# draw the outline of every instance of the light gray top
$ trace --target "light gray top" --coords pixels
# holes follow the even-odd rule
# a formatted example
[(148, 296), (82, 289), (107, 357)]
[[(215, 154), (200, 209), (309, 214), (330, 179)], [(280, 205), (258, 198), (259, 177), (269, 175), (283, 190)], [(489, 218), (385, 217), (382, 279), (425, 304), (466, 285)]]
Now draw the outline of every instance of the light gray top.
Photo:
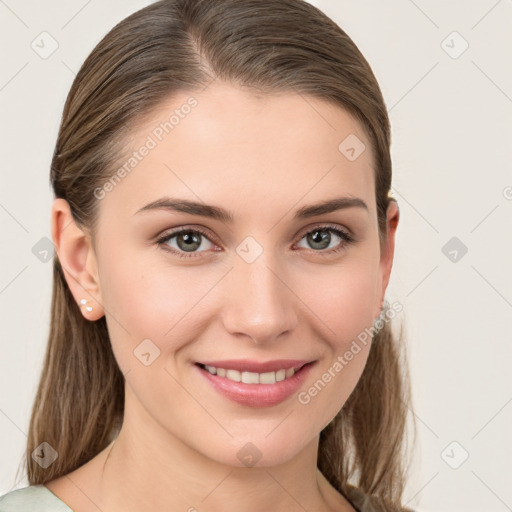
[[(0, 512), (74, 512), (73, 510), (42, 484), (37, 485), (33, 485), (12, 491), (0, 497)], [(349, 487), (346, 496), (353, 506), (359, 512), (388, 512), (391, 510), (377, 503), (370, 497), (353, 487)], [(409, 508), (399, 508), (405, 512), (414, 512)]]
[(32, 485), (11, 491), (0, 497), (0, 512), (73, 512), (73, 510), (42, 484), (37, 485)]

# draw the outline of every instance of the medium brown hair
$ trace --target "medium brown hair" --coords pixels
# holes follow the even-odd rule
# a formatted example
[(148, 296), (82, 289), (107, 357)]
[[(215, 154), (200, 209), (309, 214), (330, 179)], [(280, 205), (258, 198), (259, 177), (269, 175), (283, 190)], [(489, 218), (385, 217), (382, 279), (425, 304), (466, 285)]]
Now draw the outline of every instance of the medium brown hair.
[[(102, 39), (83, 64), (72, 85), (65, 104), (49, 176), (56, 197), (67, 200), (78, 225), (94, 234), (98, 203), (93, 191), (110, 177), (126, 151), (126, 138), (141, 120), (175, 92), (200, 90), (216, 79), (265, 93), (286, 92), (303, 94), (328, 101), (352, 114), (366, 132), (374, 158), (375, 193), (381, 244), (386, 239), (386, 218), (391, 184), (390, 127), (386, 106), (372, 69), (349, 36), (320, 10), (301, 0), (162, 0), (138, 11), (120, 22)], [(32, 411), (26, 453), (27, 473), (30, 484), (41, 484), (68, 473), (90, 460), (114, 439), (122, 422), (124, 407), (124, 379), (112, 352), (105, 317), (93, 322), (84, 319), (66, 283), (61, 264), (55, 256), (50, 331), (42, 373)], [(407, 410), (410, 403), (409, 380), (401, 340), (387, 323), (374, 337), (364, 371), (356, 387), (342, 409), (320, 435), (318, 467), (335, 488), (344, 495), (352, 484), (391, 509), (400, 506), (405, 483), (404, 456)], [(56, 461), (45, 470), (32, 459), (32, 450), (45, 440), (59, 453)]]

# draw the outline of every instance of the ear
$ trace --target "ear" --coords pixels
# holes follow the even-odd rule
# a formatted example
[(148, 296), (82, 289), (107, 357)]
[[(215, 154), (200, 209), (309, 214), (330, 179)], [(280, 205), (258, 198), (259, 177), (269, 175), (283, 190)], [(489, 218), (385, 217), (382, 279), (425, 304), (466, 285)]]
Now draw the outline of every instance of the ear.
[(386, 228), (386, 238), (381, 247), (380, 266), (379, 289), (379, 304), (376, 304), (379, 308), (374, 315), (375, 319), (380, 315), (390, 277), (393, 262), (395, 245), (395, 235), (399, 220), (399, 210), (397, 201), (395, 199), (391, 198), (387, 211)]
[(66, 281), (76, 302), (79, 306), (85, 318), (92, 321), (97, 320), (105, 314), (103, 310), (96, 257), (89, 233), (81, 229), (75, 221), (71, 213), (69, 203), (60, 197), (53, 201), (51, 216), (51, 229), (53, 242), (56, 248), (58, 258), (63, 270)]

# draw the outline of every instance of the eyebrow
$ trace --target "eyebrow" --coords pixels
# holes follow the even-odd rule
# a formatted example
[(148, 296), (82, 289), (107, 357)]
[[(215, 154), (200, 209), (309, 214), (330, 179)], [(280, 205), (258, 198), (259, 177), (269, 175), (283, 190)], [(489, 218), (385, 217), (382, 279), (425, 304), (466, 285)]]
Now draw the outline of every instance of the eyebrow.
[[(168, 197), (164, 197), (151, 202), (138, 210), (134, 215), (144, 212), (156, 210), (168, 210), (206, 217), (221, 221), (227, 223), (233, 223), (234, 219), (234, 215), (229, 211), (221, 207), (183, 199), (172, 199)], [(362, 199), (355, 197), (339, 197), (324, 201), (311, 205), (304, 206), (298, 209), (294, 215), (293, 220), (301, 220), (327, 213), (350, 208), (360, 208), (368, 211), (368, 207)]]

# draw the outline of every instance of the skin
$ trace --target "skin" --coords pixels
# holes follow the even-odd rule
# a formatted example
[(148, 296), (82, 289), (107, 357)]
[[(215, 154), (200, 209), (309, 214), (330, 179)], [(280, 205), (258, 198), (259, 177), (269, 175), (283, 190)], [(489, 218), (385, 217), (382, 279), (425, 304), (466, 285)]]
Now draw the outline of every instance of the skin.
[[(342, 108), (317, 99), (291, 94), (261, 95), (217, 81), (201, 93), (176, 93), (134, 130), (129, 153), (140, 147), (154, 128), (193, 94), (199, 103), (123, 180), (100, 201), (98, 226), (93, 245), (90, 233), (74, 224), (66, 201), (56, 198), (52, 210), (52, 236), (75, 301), (87, 298), (94, 311), (81, 310), (90, 322), (106, 316), (114, 354), (126, 379), (126, 401), (124, 422), (117, 440), (82, 467), (45, 485), (76, 511), (200, 510), (227, 511), (354, 510), (343, 496), (333, 489), (317, 468), (318, 435), (342, 407), (362, 374), (369, 350), (369, 343), (306, 406), (298, 402), (296, 395), (273, 407), (253, 408), (229, 401), (198, 375), (193, 362), (210, 359), (248, 358), (260, 361), (282, 358), (318, 360), (300, 391), (307, 390), (379, 315), (391, 271), (399, 213), (395, 201), (388, 207), (386, 244), (380, 248), (374, 187), (373, 155), (363, 127)], [(229, 208), (236, 219), (232, 225), (210, 218), (163, 210), (135, 214), (142, 206), (166, 195)], [(183, 226), (204, 228), (209, 235), (189, 259), (180, 258), (155, 243), (155, 236)], [(296, 208), (340, 196), (360, 197), (369, 209), (349, 208), (299, 221), (291, 219)], [(357, 241), (347, 244), (332, 232), (328, 249), (309, 243), (305, 234), (327, 223), (350, 232)], [(350, 133), (365, 143), (367, 150), (351, 162), (337, 148)], [(248, 235), (252, 236), (264, 250), (252, 264), (241, 258), (235, 250)], [(160, 355), (147, 367), (132, 352), (148, 337), (160, 350)], [(236, 453), (249, 441), (263, 454), (255, 467), (244, 467)], [(166, 244), (179, 251), (177, 236)], [(331, 248), (345, 244), (341, 252), (328, 254)]]

